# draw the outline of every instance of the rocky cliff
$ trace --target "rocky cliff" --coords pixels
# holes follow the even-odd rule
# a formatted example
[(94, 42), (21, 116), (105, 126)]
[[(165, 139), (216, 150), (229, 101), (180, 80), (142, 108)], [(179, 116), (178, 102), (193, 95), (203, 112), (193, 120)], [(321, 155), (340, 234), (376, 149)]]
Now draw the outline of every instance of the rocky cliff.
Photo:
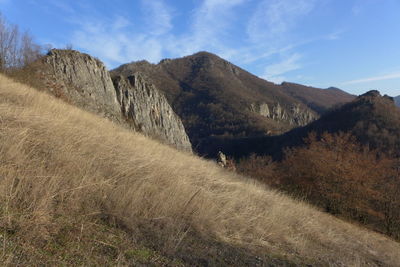
[(180, 119), (173, 111), (163, 95), (152, 85), (139, 75), (135, 75), (128, 78), (118, 77), (113, 82), (109, 73), (102, 62), (86, 54), (70, 50), (57, 50), (53, 49), (42, 59), (38, 72), (48, 91), (70, 103), (92, 112), (108, 118), (116, 122), (183, 150), (191, 151), (191, 144)]
[(188, 136), (186, 135), (184, 127), (180, 119), (171, 108), (163, 94), (158, 91), (155, 86), (147, 82), (141, 74), (137, 73), (126, 78), (122, 76), (117, 76), (113, 78), (114, 85), (117, 93), (117, 98), (122, 110), (122, 114), (132, 122), (135, 128), (157, 139), (160, 139), (170, 144), (174, 144), (178, 149), (191, 151), (191, 147)]
[(279, 102), (270, 106), (266, 103), (252, 103), (250, 106), (250, 111), (258, 114), (265, 117), (270, 118), (274, 120), (288, 123), (294, 126), (303, 126), (313, 121), (319, 117), (315, 112), (310, 111), (309, 109), (305, 109), (295, 104), (286, 109), (281, 106)]
[(120, 107), (116, 97), (116, 93), (110, 76), (103, 63), (89, 55), (80, 53), (76, 51), (66, 50), (58, 50), (52, 49), (42, 61), (43, 65), (41, 69), (41, 78), (45, 80), (47, 89), (55, 95), (71, 103), (87, 110), (116, 121), (122, 121)]

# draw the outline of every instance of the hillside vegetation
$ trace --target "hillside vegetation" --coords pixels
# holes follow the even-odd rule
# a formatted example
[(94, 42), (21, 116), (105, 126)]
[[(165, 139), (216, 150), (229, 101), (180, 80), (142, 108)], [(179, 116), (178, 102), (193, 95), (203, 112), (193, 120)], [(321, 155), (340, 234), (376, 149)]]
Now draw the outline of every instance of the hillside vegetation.
[(0, 76), (0, 227), (1, 265), (137, 265), (141, 263), (158, 265), (267, 265), (306, 264), (339, 266), (396, 266), (400, 261), (400, 245), (385, 237), (339, 220), (267, 188), (249, 179), (223, 170), (213, 163), (176, 150), (119, 127), (108, 121), (74, 107), (54, 98)]
[(374, 90), (361, 95), (352, 101), (341, 106), (331, 109), (318, 119), (303, 127), (296, 128), (282, 135), (241, 138), (219, 138), (210, 139), (207, 145), (206, 154), (210, 156), (214, 155), (220, 150), (238, 159), (249, 155), (253, 153), (260, 155), (267, 155), (271, 156), (275, 159), (281, 159), (285, 148), (301, 146), (305, 144), (304, 140), (311, 132), (315, 132), (319, 136), (325, 132), (336, 134), (343, 132), (352, 134), (360, 144), (367, 146), (371, 149), (377, 150), (395, 157), (400, 157), (400, 110), (395, 104), (391, 97), (381, 96), (379, 92)]
[(331, 108), (338, 105), (354, 100), (355, 96), (351, 95), (350, 94), (339, 89), (334, 87), (323, 89), (315, 88), (294, 83), (284, 82), (280, 86), (284, 92), (305, 104), (312, 109), (320, 114), (322, 114)]
[[(339, 217), (361, 223), (372, 229), (386, 234), (400, 240), (400, 199), (399, 195), (400, 189), (399, 155), (400, 147), (400, 110), (395, 105), (392, 98), (380, 95), (378, 91), (370, 91), (360, 96), (353, 101), (326, 113), (319, 119), (304, 127), (295, 129), (281, 136), (236, 140), (230, 140), (222, 150), (241, 159), (237, 169), (243, 174), (251, 176), (280, 189), (302, 197), (310, 202)], [(211, 146), (216, 151), (218, 146)]]
[(339, 90), (325, 90), (296, 84), (286, 83), (279, 85), (264, 80), (213, 54), (206, 52), (200, 52), (193, 55), (175, 59), (166, 59), (157, 64), (151, 64), (145, 61), (135, 62), (123, 65), (112, 71), (112, 75), (121, 75), (128, 76), (136, 72), (140, 72), (147, 76), (166, 96), (173, 109), (181, 118), (195, 151), (201, 154), (206, 154), (208, 140), (213, 137), (243, 137), (269, 135), (282, 133), (300, 125), (304, 125), (317, 118), (319, 114), (332, 106), (352, 100), (353, 96)]
[(370, 149), (359, 144), (354, 136), (348, 133), (329, 134), (324, 132), (320, 137), (313, 132), (305, 140), (306, 145), (285, 150), (284, 160), (273, 162), (270, 157), (253, 155), (240, 161), (236, 169), (243, 174), (251, 176), (279, 189), (301, 197), (332, 214), (351, 221), (357, 221), (372, 229), (400, 240), (400, 179), (399, 160)]

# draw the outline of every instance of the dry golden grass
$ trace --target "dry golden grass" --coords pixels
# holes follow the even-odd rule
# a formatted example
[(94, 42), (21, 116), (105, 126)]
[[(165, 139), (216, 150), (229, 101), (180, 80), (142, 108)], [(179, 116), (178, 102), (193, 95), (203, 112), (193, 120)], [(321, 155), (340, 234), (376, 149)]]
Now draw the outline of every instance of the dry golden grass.
[(133, 237), (150, 238), (157, 248), (171, 255), (195, 232), (205, 240), (213, 240), (232, 246), (244, 248), (255, 255), (277, 255), (290, 261), (311, 263), (319, 265), (334, 265), (357, 266), (364, 264), (394, 266), (400, 264), (400, 245), (385, 237), (346, 223), (248, 179), (223, 170), (213, 163), (176, 150), (119, 127), (108, 121), (66, 104), (54, 98), (0, 76), (0, 219), (2, 262), (12, 263), (16, 254), (9, 250), (5, 232), (18, 235), (20, 244), (34, 245), (49, 241), (63, 227), (58, 218), (72, 218), (80, 222), (96, 217), (116, 221)]

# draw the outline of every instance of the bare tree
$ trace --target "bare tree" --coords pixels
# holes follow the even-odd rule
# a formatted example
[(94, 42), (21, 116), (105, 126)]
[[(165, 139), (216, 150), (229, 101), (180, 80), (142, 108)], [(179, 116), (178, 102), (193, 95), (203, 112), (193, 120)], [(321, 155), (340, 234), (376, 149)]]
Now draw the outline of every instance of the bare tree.
[(21, 56), (19, 64), (21, 66), (28, 64), (36, 60), (37, 59), (41, 56), (42, 47), (35, 43), (34, 43), (33, 39), (29, 33), (25, 33), (21, 36), (21, 40), (20, 55)]
[(35, 44), (31, 35), (27, 32), (21, 33), (17, 25), (8, 24), (4, 18), (0, 13), (0, 72), (5, 72), (12, 69), (19, 68), (36, 60), (41, 54), (42, 47), (36, 44)]

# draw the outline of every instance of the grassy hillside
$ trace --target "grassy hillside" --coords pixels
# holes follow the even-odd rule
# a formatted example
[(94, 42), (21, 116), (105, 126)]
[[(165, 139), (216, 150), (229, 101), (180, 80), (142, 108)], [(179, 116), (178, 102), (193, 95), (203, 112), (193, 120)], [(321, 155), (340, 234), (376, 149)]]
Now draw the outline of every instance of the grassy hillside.
[(300, 264), (362, 266), (396, 266), (400, 261), (400, 245), (385, 237), (338, 220), (248, 179), (223, 170), (211, 162), (180, 152), (117, 126), (106, 120), (80, 110), (61, 101), (0, 76), (0, 240), (1, 252), (0, 261), (2, 265), (137, 265), (141, 263), (152, 265), (218, 265), (260, 265), (269, 263), (275, 265)]

